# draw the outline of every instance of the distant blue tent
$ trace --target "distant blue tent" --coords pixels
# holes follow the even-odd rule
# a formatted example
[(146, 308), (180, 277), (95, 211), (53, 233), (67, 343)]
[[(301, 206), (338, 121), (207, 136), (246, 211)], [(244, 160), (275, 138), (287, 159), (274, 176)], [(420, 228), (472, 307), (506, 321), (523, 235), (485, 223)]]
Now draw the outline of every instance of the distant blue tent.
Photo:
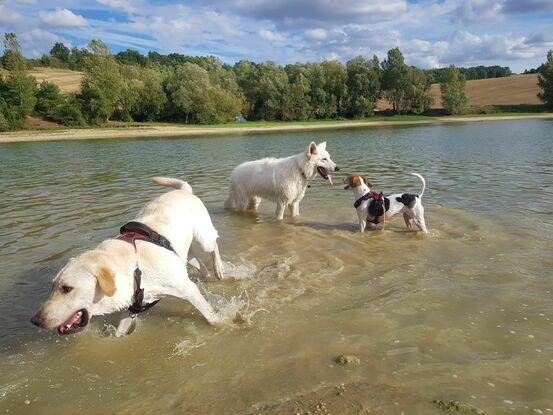
[(243, 123), (248, 121), (241, 115), (236, 117), (235, 118), (235, 122), (239, 123)]

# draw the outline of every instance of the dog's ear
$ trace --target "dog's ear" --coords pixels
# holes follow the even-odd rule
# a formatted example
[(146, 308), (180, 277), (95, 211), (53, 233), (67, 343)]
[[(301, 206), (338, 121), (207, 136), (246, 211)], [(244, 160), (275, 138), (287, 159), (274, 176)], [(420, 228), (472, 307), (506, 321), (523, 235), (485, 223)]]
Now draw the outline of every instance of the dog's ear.
[(372, 183), (369, 180), (367, 176), (363, 176), (362, 178), (364, 182), (367, 186), (371, 188), (372, 187), (373, 187)]
[(97, 280), (99, 286), (102, 291), (106, 296), (111, 297), (115, 294), (116, 290), (115, 281), (115, 274), (113, 270), (105, 265), (101, 265), (103, 266), (98, 267), (94, 274), (94, 275)]
[(321, 149), (319, 150), (325, 151), (326, 149), (326, 142), (322, 142), (317, 145), (318, 149)]
[(306, 156), (308, 159), (312, 156), (316, 154), (317, 154), (318, 150), (317, 149), (317, 145), (314, 143), (316, 142), (311, 142), (307, 148), (306, 155)]

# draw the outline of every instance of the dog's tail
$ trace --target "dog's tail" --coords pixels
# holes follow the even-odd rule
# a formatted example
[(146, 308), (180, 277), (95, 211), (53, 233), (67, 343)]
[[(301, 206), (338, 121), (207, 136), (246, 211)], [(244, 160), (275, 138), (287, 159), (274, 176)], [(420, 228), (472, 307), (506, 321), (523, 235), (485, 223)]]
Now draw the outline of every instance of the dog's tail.
[(157, 177), (153, 177), (152, 181), (157, 184), (163, 186), (171, 187), (179, 190), (183, 190), (188, 192), (193, 194), (193, 190), (191, 186), (185, 181), (173, 178)]
[(412, 172), (411, 174), (419, 178), (422, 182), (422, 189), (420, 194), (419, 196), (422, 200), (422, 197), (424, 193), (426, 187), (426, 183), (424, 177), (421, 175), (417, 173)]

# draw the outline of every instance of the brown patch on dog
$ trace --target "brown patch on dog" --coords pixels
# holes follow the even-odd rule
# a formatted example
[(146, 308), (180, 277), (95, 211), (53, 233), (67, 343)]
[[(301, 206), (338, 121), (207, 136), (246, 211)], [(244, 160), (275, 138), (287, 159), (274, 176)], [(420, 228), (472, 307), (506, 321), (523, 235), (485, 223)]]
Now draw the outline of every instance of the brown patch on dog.
[(362, 178), (365, 184), (369, 187), (373, 187), (372, 183), (369, 180), (367, 176), (363, 176)]
[(113, 271), (109, 268), (105, 266), (101, 266), (98, 270), (94, 275), (96, 277), (98, 284), (103, 292), (106, 296), (111, 297), (115, 294), (116, 290), (115, 283), (115, 275)]

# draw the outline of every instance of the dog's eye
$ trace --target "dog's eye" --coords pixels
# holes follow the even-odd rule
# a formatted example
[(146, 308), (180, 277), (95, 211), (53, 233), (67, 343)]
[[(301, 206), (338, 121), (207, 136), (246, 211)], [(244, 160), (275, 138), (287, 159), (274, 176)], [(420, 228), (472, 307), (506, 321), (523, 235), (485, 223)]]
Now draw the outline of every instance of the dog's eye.
[(63, 285), (61, 288), (62, 292), (65, 294), (66, 294), (72, 291), (73, 289), (74, 288), (66, 285)]
[(326, 161), (327, 161), (327, 158), (324, 158), (321, 160)]

